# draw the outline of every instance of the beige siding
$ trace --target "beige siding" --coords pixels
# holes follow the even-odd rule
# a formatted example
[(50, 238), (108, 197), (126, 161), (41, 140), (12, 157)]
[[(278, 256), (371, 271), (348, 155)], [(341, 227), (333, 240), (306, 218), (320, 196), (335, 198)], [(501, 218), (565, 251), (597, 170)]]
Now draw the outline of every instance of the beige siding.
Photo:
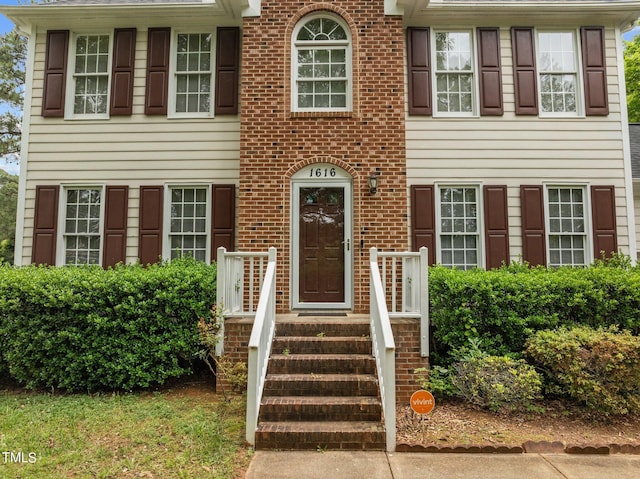
[(147, 30), (139, 27), (137, 36), (133, 115), (129, 117), (114, 117), (108, 120), (67, 120), (40, 117), (42, 96), (45, 43), (45, 33), (41, 32), (37, 35), (25, 203), (24, 238), (22, 256), (23, 265), (30, 263), (33, 228), (35, 186), (39, 184), (124, 184), (130, 186), (127, 248), (127, 261), (135, 261), (137, 257), (139, 194), (139, 185), (158, 185), (168, 183), (237, 183), (239, 172), (239, 135), (240, 125), (238, 116), (223, 116), (211, 119), (169, 119), (163, 116), (144, 116), (144, 100), (146, 76)]
[(511, 257), (516, 260), (522, 252), (520, 197), (520, 185), (546, 182), (615, 185), (619, 248), (628, 253), (629, 243), (623, 148), (622, 125), (618, 79), (615, 31), (611, 28), (606, 30), (609, 107), (611, 113), (605, 117), (586, 117), (571, 119), (547, 119), (534, 116), (515, 116), (510, 25), (501, 25), (501, 54), (503, 81), (504, 115), (500, 117), (450, 118), (407, 116), (407, 176), (409, 185), (442, 182), (481, 183), (486, 185), (499, 184), (508, 185), (508, 202)]
[[(635, 225), (640, 226), (640, 180), (635, 180), (633, 184), (634, 196), (634, 207)], [(637, 258), (640, 262), (640, 228), (636, 227), (636, 238)]]

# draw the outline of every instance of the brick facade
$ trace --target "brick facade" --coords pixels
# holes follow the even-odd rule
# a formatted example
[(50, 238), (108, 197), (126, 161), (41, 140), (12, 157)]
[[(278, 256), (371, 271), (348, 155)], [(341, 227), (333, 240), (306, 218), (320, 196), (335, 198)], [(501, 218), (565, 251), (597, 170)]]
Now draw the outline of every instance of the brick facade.
[[(331, 163), (341, 167), (353, 176), (353, 188), (354, 312), (367, 312), (369, 303), (368, 286), (368, 248), (374, 246), (384, 250), (404, 251), (408, 250), (404, 107), (403, 38), (402, 17), (384, 15), (383, 1), (356, 0), (327, 2), (272, 0), (262, 2), (261, 17), (244, 19), (242, 33), (240, 175), (238, 213), (238, 249), (248, 251), (265, 250), (272, 245), (278, 249), (277, 307), (279, 312), (289, 311), (291, 304), (290, 292), (291, 264), (291, 176), (305, 166), (315, 162)], [(347, 113), (295, 113), (291, 107), (291, 36), (296, 25), (305, 15), (324, 10), (339, 15), (349, 27), (352, 38), (352, 111)], [(376, 195), (370, 195), (367, 180), (372, 171), (379, 175), (379, 189)]]

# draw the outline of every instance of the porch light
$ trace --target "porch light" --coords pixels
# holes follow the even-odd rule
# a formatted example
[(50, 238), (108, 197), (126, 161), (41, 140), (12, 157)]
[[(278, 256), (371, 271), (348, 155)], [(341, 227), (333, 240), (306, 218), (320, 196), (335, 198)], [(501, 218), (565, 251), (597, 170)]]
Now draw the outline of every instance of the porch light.
[(370, 192), (372, 195), (377, 193), (378, 183), (378, 179), (377, 175), (373, 172), (369, 175), (368, 182)]

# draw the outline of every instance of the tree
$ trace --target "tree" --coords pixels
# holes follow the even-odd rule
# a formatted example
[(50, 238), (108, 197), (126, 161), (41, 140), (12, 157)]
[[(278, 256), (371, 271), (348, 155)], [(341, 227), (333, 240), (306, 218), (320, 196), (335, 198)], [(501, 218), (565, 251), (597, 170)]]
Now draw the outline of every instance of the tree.
[(18, 177), (7, 173), (0, 169), (0, 263), (5, 262), (12, 263), (15, 241), (17, 201), (18, 193)]
[(0, 35), (0, 156), (7, 156), (17, 158), (20, 149), (21, 123), (25, 75), (25, 64), (27, 52), (27, 41), (15, 28), (13, 31)]
[(636, 35), (631, 41), (625, 43), (624, 57), (628, 112), (629, 118), (629, 122), (635, 123), (640, 121), (640, 35)]

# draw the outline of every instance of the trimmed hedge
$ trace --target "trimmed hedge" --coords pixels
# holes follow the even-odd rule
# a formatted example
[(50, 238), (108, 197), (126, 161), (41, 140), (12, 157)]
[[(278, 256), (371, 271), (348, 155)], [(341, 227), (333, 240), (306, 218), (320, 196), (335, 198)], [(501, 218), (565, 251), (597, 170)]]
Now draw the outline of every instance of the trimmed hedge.
[(151, 266), (128, 265), (106, 270), (98, 267), (50, 267), (0, 268), (0, 361), (16, 380), (27, 387), (53, 387), (70, 391), (127, 390), (163, 383), (166, 379), (183, 375), (190, 371), (190, 362), (200, 349), (197, 325), (199, 318), (207, 316), (216, 298), (216, 267), (189, 260), (180, 260)]
[(487, 272), (483, 270), (461, 271), (438, 266), (429, 269), (430, 313), (432, 328), (432, 350), (436, 364), (451, 364), (451, 352), (465, 348), (471, 338), (481, 338), (483, 350), (492, 355), (506, 355), (519, 356), (524, 349), (525, 342), (535, 331), (582, 324), (596, 328), (614, 325), (636, 334), (640, 334), (640, 269), (608, 267), (602, 264), (586, 268), (529, 268), (516, 264)]

